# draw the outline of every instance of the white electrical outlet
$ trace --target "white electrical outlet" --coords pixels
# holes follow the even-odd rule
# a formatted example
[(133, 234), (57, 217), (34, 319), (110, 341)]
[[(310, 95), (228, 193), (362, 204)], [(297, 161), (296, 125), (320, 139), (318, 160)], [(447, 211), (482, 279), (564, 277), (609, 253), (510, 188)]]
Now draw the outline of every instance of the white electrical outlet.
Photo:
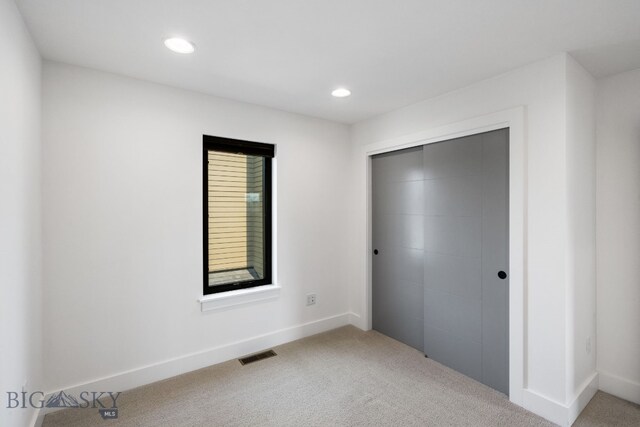
[(586, 341), (586, 350), (587, 354), (590, 354), (591, 352), (591, 337), (588, 337)]
[(307, 306), (314, 305), (316, 304), (316, 294), (308, 294), (307, 297)]

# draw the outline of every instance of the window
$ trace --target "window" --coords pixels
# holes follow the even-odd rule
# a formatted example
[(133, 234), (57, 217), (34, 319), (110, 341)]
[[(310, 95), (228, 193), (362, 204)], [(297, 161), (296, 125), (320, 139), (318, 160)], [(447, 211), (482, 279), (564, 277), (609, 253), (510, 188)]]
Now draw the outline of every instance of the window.
[(204, 231), (204, 276), (203, 291), (205, 295), (215, 293), (263, 285), (271, 283), (271, 163), (274, 156), (274, 145), (204, 135), (203, 140), (203, 157), (204, 163), (203, 178), (204, 213), (203, 217)]

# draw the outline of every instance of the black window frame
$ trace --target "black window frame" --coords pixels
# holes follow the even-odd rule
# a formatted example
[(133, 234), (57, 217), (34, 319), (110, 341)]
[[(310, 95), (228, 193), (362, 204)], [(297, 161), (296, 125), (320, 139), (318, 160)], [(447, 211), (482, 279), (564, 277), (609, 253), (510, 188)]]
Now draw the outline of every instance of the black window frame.
[[(272, 160), (275, 156), (275, 145), (264, 143), (207, 135), (203, 135), (203, 295), (207, 295), (272, 284)], [(264, 278), (248, 281), (213, 286), (209, 286), (209, 234), (208, 207), (209, 203), (208, 196), (208, 155), (209, 151), (223, 152), (237, 154), (259, 156), (264, 158), (264, 191), (263, 195), (264, 219)]]

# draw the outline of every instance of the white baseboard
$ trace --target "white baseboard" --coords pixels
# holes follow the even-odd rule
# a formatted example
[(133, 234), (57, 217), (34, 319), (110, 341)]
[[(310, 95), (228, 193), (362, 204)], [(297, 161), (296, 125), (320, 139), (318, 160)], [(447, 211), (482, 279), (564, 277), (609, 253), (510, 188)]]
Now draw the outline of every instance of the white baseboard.
[(625, 379), (607, 372), (599, 371), (599, 389), (605, 392), (637, 404), (640, 404), (640, 383)]
[(591, 400), (598, 390), (599, 386), (599, 374), (595, 372), (581, 385), (579, 394), (577, 396), (569, 407), (568, 420), (569, 420), (568, 425), (572, 425), (582, 411)]
[(349, 323), (354, 326), (362, 330), (366, 330), (362, 317), (358, 314), (351, 312), (349, 314)]
[(40, 408), (37, 408), (33, 416), (31, 421), (30, 426), (35, 427), (41, 427), (43, 423), (45, 414), (42, 412)]
[(523, 396), (522, 407), (550, 421), (563, 427), (568, 426), (568, 408), (564, 405), (556, 401), (529, 389), (523, 389)]
[(594, 373), (580, 386), (580, 390), (572, 403), (568, 406), (528, 389), (523, 390), (523, 407), (528, 410), (550, 421), (563, 427), (570, 427), (598, 390), (599, 373)]
[[(298, 325), (239, 341), (142, 367), (63, 388), (67, 394), (77, 395), (84, 391), (125, 391), (182, 374), (223, 362), (303, 338), (350, 324), (351, 313), (341, 314)], [(39, 412), (38, 418), (42, 418), (48, 413), (55, 411), (55, 409), (42, 408)], [(61, 390), (53, 390), (46, 393), (46, 398)]]

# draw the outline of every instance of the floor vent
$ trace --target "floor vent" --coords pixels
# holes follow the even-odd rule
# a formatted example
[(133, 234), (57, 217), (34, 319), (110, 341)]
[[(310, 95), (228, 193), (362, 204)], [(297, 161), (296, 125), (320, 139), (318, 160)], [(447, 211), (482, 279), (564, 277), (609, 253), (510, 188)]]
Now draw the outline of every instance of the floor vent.
[(277, 355), (273, 350), (270, 350), (259, 353), (239, 359), (240, 363), (243, 365), (249, 364), (254, 362), (272, 357)]

